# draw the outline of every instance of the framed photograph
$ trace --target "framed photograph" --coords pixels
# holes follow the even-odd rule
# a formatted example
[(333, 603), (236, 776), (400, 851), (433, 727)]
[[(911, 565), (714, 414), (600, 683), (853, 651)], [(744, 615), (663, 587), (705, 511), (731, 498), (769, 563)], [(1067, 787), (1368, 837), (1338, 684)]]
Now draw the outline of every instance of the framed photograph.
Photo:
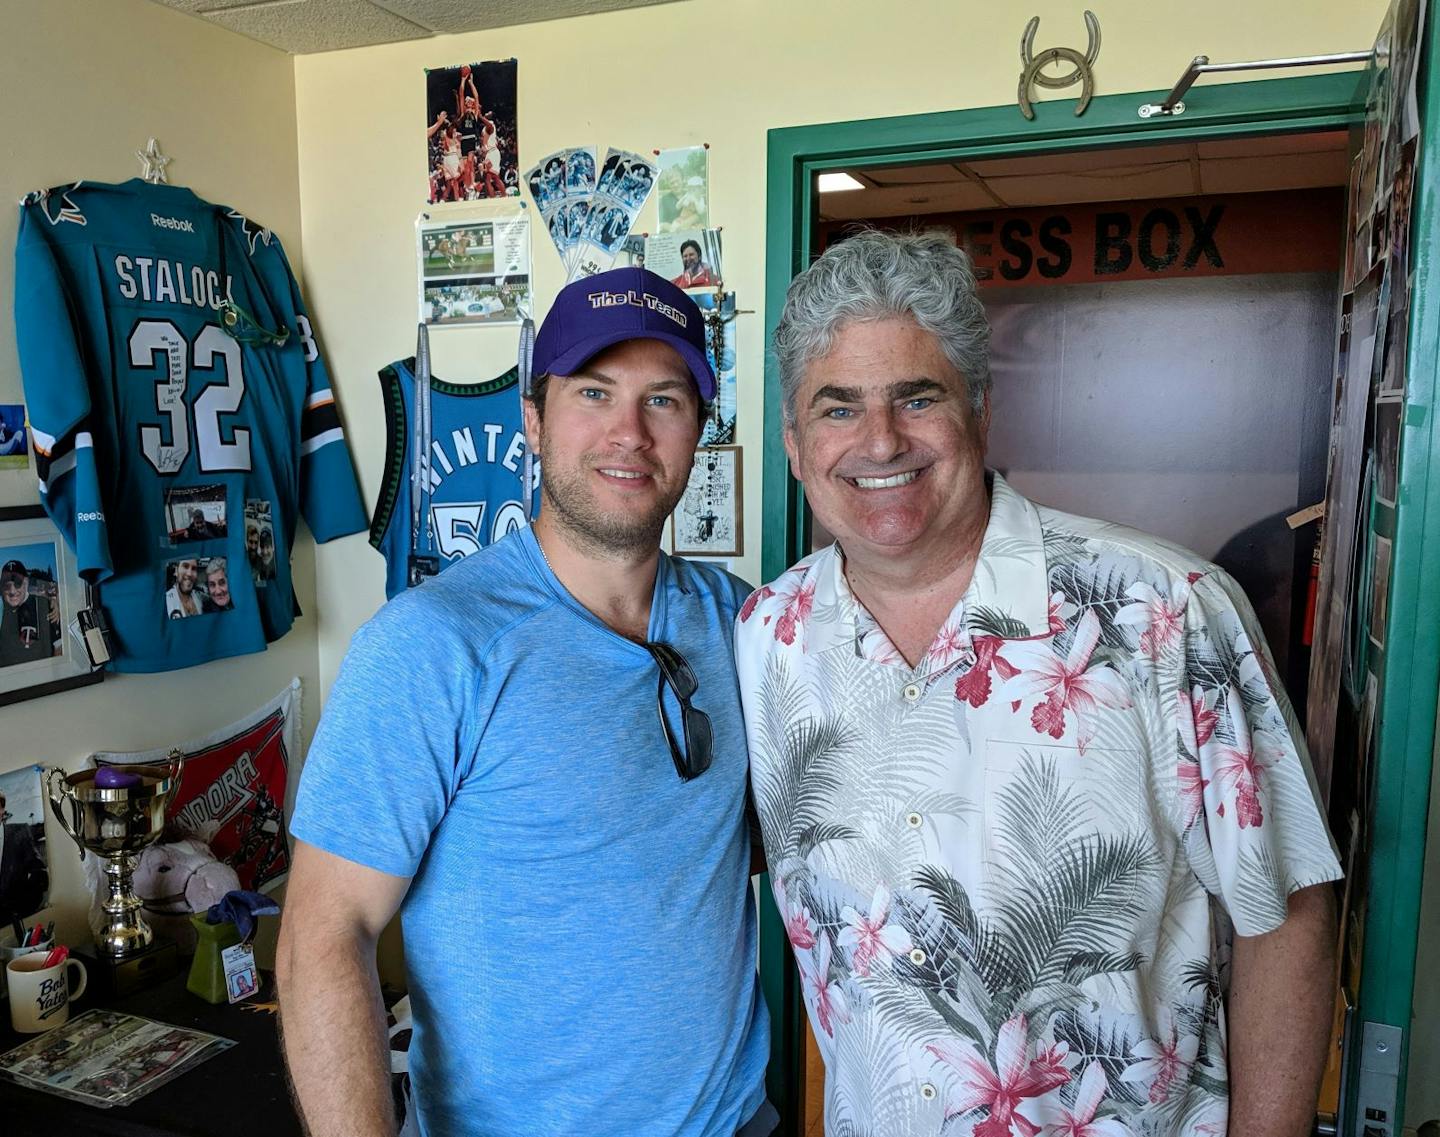
[(1375, 646), (1383, 649), (1386, 641), (1386, 624), (1388, 613), (1388, 595), (1392, 554), (1392, 541), (1383, 537), (1375, 537), (1371, 581), (1371, 603), (1368, 624), (1369, 639)]
[(56, 527), (38, 505), (0, 508), (0, 706), (100, 682), (104, 671), (92, 668), (83, 644), (67, 630), (85, 605), (85, 588), (76, 571), (74, 556)]
[(42, 787), (42, 768), (38, 765), (29, 765), (0, 776), (0, 836), (3, 840), (4, 871), (0, 871), (0, 922), (7, 925), (14, 920), (24, 920), (48, 906), (50, 883), (44, 824), (45, 808)]
[(423, 213), (417, 225), (417, 251), (420, 288), (420, 317), (427, 325), (438, 326), (517, 323), (532, 310), (530, 278), (530, 222), (527, 214), (519, 209), (499, 215), (462, 221), (431, 218)]
[(721, 235), (718, 229), (685, 230), (654, 234), (645, 241), (645, 266), (687, 291), (699, 289), (713, 292), (722, 286)]
[(659, 174), (658, 233), (709, 228), (710, 219), (708, 192), (708, 152), (704, 145), (660, 151), (658, 160)]
[(513, 60), (480, 62), (426, 71), (426, 176), (431, 204), (518, 196), (517, 62)]
[(676, 555), (710, 557), (738, 557), (743, 555), (743, 508), (742, 453), (739, 446), (719, 446), (697, 451), (695, 464), (682, 499), (671, 517), (672, 548)]
[(0, 469), (24, 469), (28, 467), (29, 440), (24, 406), (20, 404), (0, 404)]

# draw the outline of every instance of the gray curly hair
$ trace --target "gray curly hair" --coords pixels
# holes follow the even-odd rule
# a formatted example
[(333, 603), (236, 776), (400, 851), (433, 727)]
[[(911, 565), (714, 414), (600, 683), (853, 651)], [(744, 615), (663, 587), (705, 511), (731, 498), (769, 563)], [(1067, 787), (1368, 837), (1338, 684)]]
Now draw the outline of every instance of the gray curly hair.
[(787, 425), (795, 422), (797, 393), (807, 364), (831, 350), (837, 334), (845, 324), (907, 316), (938, 340), (947, 358), (966, 380), (971, 407), (979, 414), (991, 385), (989, 366), (989, 324), (978, 294), (971, 258), (946, 237), (935, 234), (895, 234), (868, 229), (833, 246), (792, 281), (774, 338), (774, 348), (780, 371), (784, 418)]

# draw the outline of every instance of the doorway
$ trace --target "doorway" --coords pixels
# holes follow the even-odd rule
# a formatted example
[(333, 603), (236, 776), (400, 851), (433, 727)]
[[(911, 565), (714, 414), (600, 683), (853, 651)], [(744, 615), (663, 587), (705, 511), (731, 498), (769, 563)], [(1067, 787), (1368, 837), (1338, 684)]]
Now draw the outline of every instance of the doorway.
[[(865, 229), (938, 233), (970, 252), (991, 326), (992, 420), (987, 463), (1025, 496), (1054, 508), (1124, 524), (1180, 544), (1221, 565), (1245, 587), (1302, 721), (1310, 670), (1306, 615), (1317, 524), (1292, 528), (1286, 519), (1325, 497), (1336, 316), (1341, 296), (1350, 132), (1339, 130), (896, 167), (848, 168), (853, 189), (819, 192), (817, 252)], [(806, 1030), (804, 1134), (822, 1134), (819, 1050)], [(811, 549), (827, 545), (832, 536), (811, 519)], [(1338, 1077), (1321, 1107), (1338, 1111)]]
[[(985, 295), (995, 329), (996, 423), (991, 464), (1009, 472), (1023, 492), (1063, 509), (1128, 522), (1218, 557), (1230, 543), (1232, 564), (1246, 562), (1277, 586), (1268, 606), (1267, 633), (1289, 650), (1303, 621), (1308, 538), (1273, 530), (1297, 504), (1323, 498), (1334, 334), (1349, 136), (1364, 106), (1357, 73), (1209, 87), (1183, 119), (1143, 123), (1135, 113), (1143, 94), (1095, 99), (1085, 119), (1074, 120), (1068, 104), (1041, 108), (1032, 127), (1010, 107), (771, 133), (767, 327), (774, 329), (790, 276), (856, 218), (883, 224), (954, 226), (955, 236), (998, 276)], [(1061, 253), (1043, 247), (1043, 218), (1025, 212), (1063, 207), (1073, 236), (1084, 213), (1091, 224), (1086, 254), (1095, 254), (1101, 213), (1108, 214), (1109, 249), (1121, 260), (1118, 214), (1128, 218), (1130, 268), (1188, 259), (1190, 249), (1170, 255), (1189, 206), (1226, 193), (1247, 205), (1276, 190), (1313, 196), (1315, 258), (1292, 266), (1268, 256), (1258, 270), (1128, 278), (1062, 280)], [(776, 1022), (771, 1090), (792, 1132), (817, 1132), (815, 1074), (806, 1058), (806, 1027), (778, 916), (769, 903), (762, 917), (762, 973)], [(769, 580), (820, 542), (798, 486), (790, 479), (777, 430), (766, 439), (763, 576)], [(1079, 440), (1118, 431), (1128, 439), (1167, 438), (1185, 470), (1155, 463), (1156, 449), (1123, 444), (1131, 468), (1100, 470)], [(1173, 477), (1178, 473), (1227, 481), (1237, 464), (1248, 488), (1210, 484), (1176, 530)], [(1245, 320), (1273, 363), (1243, 374), (1257, 360), (1215, 341), (1216, 322)], [(1188, 343), (1181, 366), (1161, 377), (1143, 363), (1145, 343), (1178, 335)], [(855, 205), (834, 205), (814, 190), (819, 172), (857, 172), (865, 189), (849, 196)], [(1153, 390), (1158, 378), (1183, 400), (1156, 422)], [(778, 377), (767, 372), (766, 421), (779, 423)], [(1096, 349), (1124, 344), (1126, 363), (1106, 366)], [(1125, 423), (1109, 421), (1117, 401), (1135, 408)], [(1290, 685), (1303, 695), (1304, 665), (1297, 656)], [(1283, 437), (1245, 427), (1284, 421)], [(1028, 279), (1046, 255), (1053, 278)], [(1214, 504), (1237, 496), (1245, 508), (1228, 513)], [(1199, 412), (1211, 423), (1208, 431), (1189, 430)], [(1282, 382), (1270, 377), (1283, 356)], [(1294, 338), (1274, 339), (1276, 326)]]

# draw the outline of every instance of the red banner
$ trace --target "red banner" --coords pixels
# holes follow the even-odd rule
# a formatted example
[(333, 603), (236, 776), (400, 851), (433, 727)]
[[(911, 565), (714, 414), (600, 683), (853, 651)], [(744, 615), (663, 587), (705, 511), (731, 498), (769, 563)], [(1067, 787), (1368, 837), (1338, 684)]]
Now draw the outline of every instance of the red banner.
[[(185, 758), (180, 787), (166, 807), (167, 820), (208, 844), (218, 859), (234, 868), (244, 889), (257, 890), (286, 876), (289, 864), (285, 817), (294, 796), (287, 777), (293, 756), (298, 756), (300, 683), (297, 678), (280, 694), (242, 720), (205, 737), (177, 745)], [(166, 763), (169, 746), (142, 753), (103, 752), (92, 757), (97, 764)]]

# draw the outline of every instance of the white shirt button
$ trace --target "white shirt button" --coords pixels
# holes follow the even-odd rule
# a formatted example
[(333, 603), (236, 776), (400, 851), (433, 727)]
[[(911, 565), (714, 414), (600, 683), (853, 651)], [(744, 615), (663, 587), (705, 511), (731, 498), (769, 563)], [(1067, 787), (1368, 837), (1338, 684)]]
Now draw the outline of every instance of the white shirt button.
[(927, 1082), (922, 1084), (920, 1088), (920, 1095), (927, 1101), (935, 1099), (937, 1093), (936, 1088), (933, 1084)]
[(926, 961), (927, 957), (925, 952), (919, 948), (915, 948), (910, 951), (909, 956), (910, 961), (917, 967), (922, 966)]
[(923, 823), (923, 819), (920, 813), (912, 811), (906, 815), (905, 820), (907, 825), (912, 828), (920, 828)]
[(912, 703), (916, 702), (920, 698), (921, 692), (921, 688), (915, 684), (909, 684), (903, 688), (902, 695), (905, 700)]

